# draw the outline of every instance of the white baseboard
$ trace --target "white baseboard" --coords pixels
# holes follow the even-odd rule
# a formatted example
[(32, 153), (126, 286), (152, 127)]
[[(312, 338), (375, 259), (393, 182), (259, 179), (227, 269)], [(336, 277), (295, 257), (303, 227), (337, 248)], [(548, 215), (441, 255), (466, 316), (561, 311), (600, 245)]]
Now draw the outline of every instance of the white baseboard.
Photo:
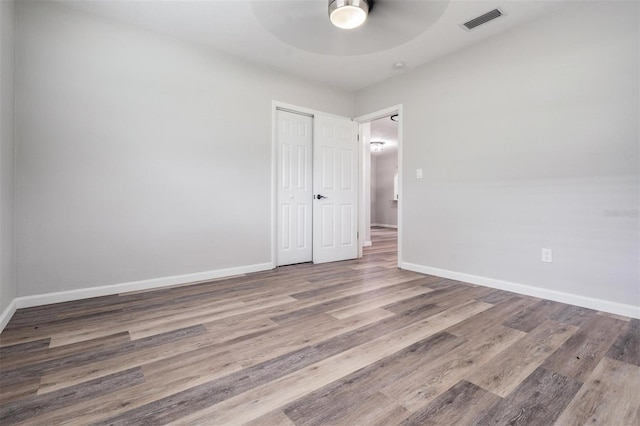
[(271, 262), (265, 263), (196, 273), (151, 279), (118, 284), (95, 287), (28, 296), (17, 298), (17, 308), (24, 308), (64, 302), (108, 295), (118, 294), (128, 292), (146, 290), (191, 283), (225, 277), (250, 273), (273, 269), (275, 266)]
[(392, 228), (396, 229), (399, 227), (396, 225), (386, 224), (382, 224), (374, 223), (376, 224), (371, 224), (371, 227), (377, 227)]
[(0, 333), (2, 332), (9, 321), (17, 309), (17, 302), (14, 298), (11, 302), (0, 315)]
[(20, 297), (16, 297), (0, 317), (0, 333), (17, 309), (71, 301), (103, 296), (136, 291), (156, 289), (164, 287), (193, 283), (215, 279), (269, 270), (275, 268), (274, 263), (257, 264), (217, 270), (138, 281), (102, 286)]
[(372, 242), (370, 241), (365, 241), (363, 247), (368, 247), (372, 246)]
[(412, 271), (470, 283), (526, 295), (597, 310), (629, 317), (640, 319), (640, 307), (632, 305), (624, 304), (568, 293), (500, 280), (469, 274), (456, 272), (452, 271), (405, 262), (401, 262), (400, 267)]
[[(0, 315), (0, 333), (3, 330), (17, 309), (103, 296), (179, 285), (269, 270), (275, 267), (273, 263), (265, 263), (232, 268), (159, 278), (104, 286), (57, 292), (38, 295), (18, 297), (14, 299)], [(399, 266), (403, 269), (503, 290), (530, 296), (537, 297), (630, 317), (640, 319), (640, 307), (530, 286), (485, 277), (462, 273), (405, 262), (401, 262)]]

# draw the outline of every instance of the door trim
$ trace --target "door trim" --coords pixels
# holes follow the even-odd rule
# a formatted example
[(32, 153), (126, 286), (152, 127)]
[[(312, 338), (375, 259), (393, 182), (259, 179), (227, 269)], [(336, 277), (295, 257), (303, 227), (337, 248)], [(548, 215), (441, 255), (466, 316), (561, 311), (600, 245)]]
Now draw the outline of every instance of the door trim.
[[(404, 228), (402, 223), (403, 213), (403, 203), (404, 199), (403, 192), (403, 128), (404, 117), (402, 104), (398, 104), (390, 107), (356, 117), (354, 121), (358, 122), (361, 129), (363, 123), (367, 123), (397, 113), (399, 117), (398, 124), (398, 205), (398, 245), (397, 249), (398, 259), (398, 266), (400, 269), (403, 262), (402, 251), (403, 232)], [(359, 234), (364, 236), (364, 225), (365, 221), (363, 216), (365, 208), (359, 208)], [(359, 145), (361, 150), (359, 154), (360, 170), (362, 170), (364, 153), (364, 144), (362, 140)], [(359, 183), (359, 191), (362, 191), (363, 183)], [(363, 197), (361, 193), (359, 198), (362, 203)], [(363, 132), (359, 131), (360, 135)]]
[[(273, 268), (277, 268), (277, 172), (277, 163), (278, 159), (277, 144), (277, 131), (278, 127), (276, 110), (284, 110), (291, 113), (297, 113), (313, 117), (316, 115), (323, 115), (336, 118), (356, 120), (334, 114), (273, 100), (271, 107), (271, 136), (272, 140), (271, 145), (271, 201), (270, 216), (271, 230), (270, 234), (271, 242), (271, 257), (270, 262)], [(360, 214), (358, 211), (358, 230), (360, 227)], [(360, 244), (360, 238), (357, 243)]]

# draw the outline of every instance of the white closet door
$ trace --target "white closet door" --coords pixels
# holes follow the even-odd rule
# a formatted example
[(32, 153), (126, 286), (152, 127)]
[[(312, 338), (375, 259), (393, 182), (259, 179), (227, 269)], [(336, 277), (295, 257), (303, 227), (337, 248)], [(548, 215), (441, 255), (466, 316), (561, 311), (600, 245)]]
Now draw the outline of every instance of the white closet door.
[(278, 186), (277, 217), (278, 223), (277, 248), (277, 266), (312, 261), (312, 156), (313, 118), (277, 110), (278, 172), (277, 182)]
[(313, 151), (314, 155), (313, 164), (313, 262), (317, 263), (353, 259), (357, 257), (358, 252), (357, 229), (357, 210), (358, 202), (357, 123), (347, 119), (316, 115), (314, 125)]

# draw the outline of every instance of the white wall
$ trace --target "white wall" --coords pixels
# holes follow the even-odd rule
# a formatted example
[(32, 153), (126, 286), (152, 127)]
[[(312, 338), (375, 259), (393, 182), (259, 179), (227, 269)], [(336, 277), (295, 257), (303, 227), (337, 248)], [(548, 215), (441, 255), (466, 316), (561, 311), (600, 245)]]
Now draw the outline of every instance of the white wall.
[(16, 296), (16, 286), (14, 276), (14, 135), (14, 25), (15, 18), (14, 2), (1, 0), (0, 5), (0, 201), (1, 205), (0, 212), (0, 331), (3, 327), (2, 320), (2, 314)]
[[(639, 4), (635, 2), (576, 2), (567, 4), (567, 9), (451, 55), (412, 72), (356, 94), (356, 114), (360, 115), (402, 102), (404, 109), (403, 261), (426, 270), (433, 268), (514, 283), (576, 296), (584, 302), (592, 298), (624, 305), (640, 306), (639, 135)], [(554, 263), (541, 263), (542, 247), (553, 249)], [(424, 179), (416, 180), (415, 168), (423, 168)]]
[(372, 211), (371, 207), (372, 187), (372, 155), (370, 149), (371, 122), (361, 123), (359, 131), (362, 148), (362, 175), (360, 191), (362, 197), (360, 205), (362, 206), (360, 230), (362, 237), (361, 239), (362, 243), (368, 246), (371, 244), (371, 227)]
[(266, 263), (271, 261), (271, 101), (275, 100), (345, 116), (352, 116), (353, 96), (264, 69), (207, 50), (50, 3), (29, 1), (18, 3), (16, 184), (17, 204), (17, 275), (19, 296), (31, 295)]
[(371, 180), (375, 183), (370, 190), (376, 194), (374, 198), (375, 200), (371, 207), (373, 213), (371, 217), (375, 218), (374, 225), (386, 225), (397, 226), (397, 201), (394, 201), (394, 176), (398, 169), (398, 154), (397, 147), (386, 147), (383, 151), (371, 154), (372, 160), (374, 163), (375, 177)]
[(376, 224), (377, 222), (376, 210), (377, 200), (377, 192), (375, 189), (377, 186), (376, 178), (377, 180), (377, 164), (374, 157), (375, 153), (371, 153), (370, 156), (371, 157), (370, 166), (371, 173), (370, 178), (370, 211), (371, 225)]

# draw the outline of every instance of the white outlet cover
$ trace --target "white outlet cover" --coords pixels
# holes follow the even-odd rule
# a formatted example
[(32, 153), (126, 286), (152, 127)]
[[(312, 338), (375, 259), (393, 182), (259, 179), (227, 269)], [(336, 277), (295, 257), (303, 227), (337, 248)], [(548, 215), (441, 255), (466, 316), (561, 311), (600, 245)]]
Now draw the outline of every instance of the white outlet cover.
[(548, 248), (542, 248), (542, 256), (541, 258), (542, 262), (552, 263), (553, 262), (552, 257), (552, 249)]
[(417, 170), (416, 168), (416, 178), (418, 179), (422, 179), (423, 177), (423, 172), (422, 168), (418, 168)]

